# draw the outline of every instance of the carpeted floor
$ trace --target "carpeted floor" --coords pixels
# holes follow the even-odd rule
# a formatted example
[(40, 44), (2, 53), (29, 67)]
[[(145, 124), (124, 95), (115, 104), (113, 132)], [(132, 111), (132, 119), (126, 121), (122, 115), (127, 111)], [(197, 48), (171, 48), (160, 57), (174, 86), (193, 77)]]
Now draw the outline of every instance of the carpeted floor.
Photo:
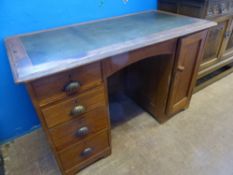
[[(233, 175), (233, 73), (227, 77), (210, 86), (194, 95), (189, 109), (177, 115), (163, 125), (158, 124), (151, 116), (137, 107), (137, 112), (122, 123), (115, 126), (112, 130), (112, 155), (99, 161), (80, 172), (79, 175), (175, 175)], [(60, 175), (58, 168), (51, 154), (43, 133), (40, 129), (30, 134), (20, 138), (11, 143), (2, 146), (5, 161), (6, 175)], [(132, 109), (136, 106), (126, 99), (125, 103), (130, 103)]]

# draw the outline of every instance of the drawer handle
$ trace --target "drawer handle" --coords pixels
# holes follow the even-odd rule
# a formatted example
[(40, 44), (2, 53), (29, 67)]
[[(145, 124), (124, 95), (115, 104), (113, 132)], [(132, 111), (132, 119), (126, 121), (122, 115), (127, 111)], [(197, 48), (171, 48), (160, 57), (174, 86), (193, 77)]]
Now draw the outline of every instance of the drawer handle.
[(80, 105), (79, 105), (77, 106), (76, 106), (72, 109), (71, 114), (73, 116), (78, 116), (86, 111), (84, 106)]
[(68, 93), (72, 93), (76, 91), (80, 88), (80, 83), (78, 81), (74, 81), (69, 83), (65, 86), (64, 91)]
[(89, 147), (85, 149), (81, 152), (81, 156), (84, 157), (90, 156), (93, 152), (93, 149)]
[(82, 137), (88, 135), (89, 133), (89, 128), (85, 126), (83, 127), (82, 127), (78, 130), (77, 135), (78, 137)]

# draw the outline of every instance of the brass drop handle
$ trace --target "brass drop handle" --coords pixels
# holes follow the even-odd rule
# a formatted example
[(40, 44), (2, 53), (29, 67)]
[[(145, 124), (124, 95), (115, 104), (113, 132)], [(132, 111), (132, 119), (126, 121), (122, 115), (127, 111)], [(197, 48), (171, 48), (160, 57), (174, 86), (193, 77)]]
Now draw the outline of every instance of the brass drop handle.
[(85, 112), (85, 107), (81, 105), (78, 105), (74, 107), (71, 111), (70, 115), (73, 116), (78, 116), (83, 113)]
[(80, 83), (77, 81), (73, 81), (69, 83), (64, 87), (64, 91), (68, 93), (72, 93), (76, 91), (80, 88)]
[(85, 126), (83, 127), (82, 127), (78, 130), (77, 135), (78, 137), (82, 137), (88, 135), (89, 131), (89, 128)]
[(81, 156), (84, 157), (90, 156), (92, 154), (93, 150), (92, 148), (88, 147), (89, 148), (85, 148), (81, 153)]
[(181, 72), (185, 70), (184, 66), (178, 66), (177, 70), (178, 68), (178, 71), (182, 71)]

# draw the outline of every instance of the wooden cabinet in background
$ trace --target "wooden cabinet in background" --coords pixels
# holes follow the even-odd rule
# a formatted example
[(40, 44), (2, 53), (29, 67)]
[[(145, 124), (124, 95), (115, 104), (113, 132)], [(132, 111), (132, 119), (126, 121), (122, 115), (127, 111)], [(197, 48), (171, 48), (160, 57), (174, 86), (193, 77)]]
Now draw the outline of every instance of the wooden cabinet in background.
[(232, 18), (229, 25), (228, 24), (228, 28), (225, 34), (225, 41), (223, 45), (224, 45), (224, 50), (223, 50), (221, 59), (225, 59), (233, 56), (233, 18)]
[(205, 46), (205, 49), (203, 59), (200, 68), (202, 70), (214, 64), (219, 62), (221, 59), (221, 54), (224, 49), (225, 49), (223, 43), (226, 42), (226, 31), (230, 22), (229, 19), (223, 19), (225, 20), (218, 21), (218, 25), (214, 27), (213, 27), (209, 30)]
[(195, 92), (203, 88), (230, 73), (233, 71), (233, 31), (233, 0), (189, 0), (191, 1), (183, 0), (159, 0), (159, 9), (162, 10), (180, 14), (214, 21), (218, 23), (218, 25), (210, 29), (208, 34), (203, 57), (200, 67), (198, 75), (198, 79), (196, 83)]

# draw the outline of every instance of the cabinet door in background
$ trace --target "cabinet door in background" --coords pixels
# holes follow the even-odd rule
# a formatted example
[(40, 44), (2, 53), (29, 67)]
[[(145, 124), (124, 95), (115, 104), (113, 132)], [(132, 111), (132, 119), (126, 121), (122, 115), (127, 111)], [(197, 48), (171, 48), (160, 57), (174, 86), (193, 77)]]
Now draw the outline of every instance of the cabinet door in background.
[(204, 54), (200, 69), (203, 69), (209, 66), (214, 64), (220, 60), (220, 55), (219, 55), (221, 50), (223, 41), (224, 41), (225, 35), (226, 30), (228, 26), (229, 20), (227, 20), (219, 22), (217, 26), (213, 27), (209, 30), (206, 43), (205, 48)]
[(223, 43), (223, 48), (221, 54), (221, 59), (223, 59), (231, 57), (233, 54), (233, 31), (232, 33), (233, 29), (233, 19), (231, 19), (229, 26), (226, 32), (225, 33), (225, 39)]

